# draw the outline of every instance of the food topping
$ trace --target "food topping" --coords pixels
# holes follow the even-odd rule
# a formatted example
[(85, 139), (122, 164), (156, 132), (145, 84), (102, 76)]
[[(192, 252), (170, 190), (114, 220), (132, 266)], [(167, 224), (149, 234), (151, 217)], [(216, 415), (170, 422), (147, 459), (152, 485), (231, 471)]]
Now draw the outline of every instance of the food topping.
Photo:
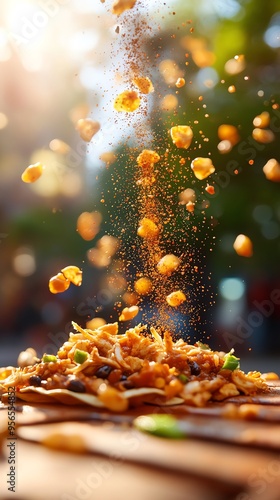
[(254, 118), (253, 123), (254, 127), (261, 128), (266, 128), (269, 126), (270, 122), (270, 116), (269, 112), (265, 111), (264, 111), (259, 115), (258, 115)]
[(85, 351), (78, 349), (76, 349), (74, 355), (74, 361), (79, 364), (81, 364), (85, 362), (88, 358), (88, 353)]
[(99, 122), (87, 118), (85, 119), (79, 119), (76, 125), (76, 128), (79, 132), (81, 139), (82, 139), (86, 142), (90, 142), (93, 136), (100, 130), (100, 126)]
[(55, 355), (48, 354), (44, 354), (42, 359), (43, 363), (56, 363), (57, 361), (57, 359)]
[(224, 356), (224, 363), (221, 369), (224, 370), (222, 369), (232, 370), (232, 371), (238, 368), (239, 368), (239, 358), (236, 357), (230, 353)]
[(77, 286), (80, 286), (82, 282), (82, 270), (76, 266), (67, 266), (61, 270), (61, 272), (67, 280), (68, 280), (72, 283)]
[(272, 142), (275, 140), (275, 136), (273, 132), (270, 130), (269, 129), (255, 128), (252, 132), (252, 136), (254, 139), (256, 141), (263, 144), (267, 144)]
[(208, 194), (213, 195), (215, 194), (215, 189), (213, 185), (206, 184), (208, 185), (206, 186), (205, 190)]
[(134, 288), (137, 294), (141, 295), (145, 295), (149, 294), (152, 290), (153, 287), (152, 282), (149, 278), (145, 277), (140, 277), (134, 284)]
[(280, 182), (280, 164), (275, 158), (268, 160), (268, 162), (264, 165), (263, 170), (264, 173), (267, 179), (273, 182)]
[(119, 317), (119, 321), (128, 321), (132, 319), (137, 315), (139, 311), (139, 307), (136, 305), (134, 305), (130, 307), (125, 307), (122, 311), (121, 315)]
[(38, 163), (28, 166), (24, 171), (21, 176), (22, 181), (26, 183), (33, 183), (37, 181), (41, 176), (43, 172), (44, 167), (39, 161)]
[(192, 169), (195, 175), (199, 180), (203, 180), (213, 173), (215, 172), (215, 167), (214, 167), (211, 159), (207, 158), (197, 157), (192, 161), (191, 166)]
[(176, 291), (175, 291), (169, 294), (166, 298), (167, 303), (172, 307), (177, 307), (186, 301), (186, 297), (184, 293), (180, 290)]
[(223, 124), (218, 127), (218, 136), (221, 141), (228, 140), (232, 146), (233, 146), (239, 142), (240, 140), (240, 136), (237, 127), (234, 126), (229, 124)]
[(69, 288), (70, 284), (70, 280), (67, 279), (62, 272), (61, 272), (49, 279), (49, 288), (50, 292), (54, 294), (61, 293), (65, 291)]
[(100, 229), (100, 225), (102, 221), (102, 217), (100, 213), (96, 211), (92, 212), (85, 212), (81, 213), (77, 220), (77, 231), (84, 240), (89, 241), (93, 239), (99, 233)]
[(249, 237), (243, 234), (239, 234), (236, 238), (234, 242), (233, 247), (237, 254), (241, 256), (247, 257), (251, 257), (253, 254), (253, 246), (252, 242)]
[(116, 15), (118, 15), (122, 14), (125, 10), (129, 10), (133, 8), (137, 0), (115, 0), (112, 7), (112, 13)]
[(160, 274), (169, 276), (170, 275), (177, 270), (181, 262), (180, 259), (173, 254), (167, 254), (161, 258), (157, 264), (157, 269)]
[(140, 92), (144, 94), (148, 94), (154, 91), (154, 89), (153, 85), (151, 81), (148, 77), (145, 77), (135, 76), (133, 80), (133, 84), (137, 86)]
[(160, 157), (158, 153), (152, 150), (148, 150), (144, 149), (139, 155), (136, 160), (138, 165), (142, 167), (146, 167), (154, 165), (156, 163), (160, 160)]
[(150, 415), (145, 415), (137, 417), (134, 421), (134, 425), (138, 430), (157, 436), (175, 439), (184, 437), (185, 435), (181, 429), (177, 420), (174, 416), (166, 414), (154, 414)]
[(170, 132), (173, 143), (179, 148), (181, 148), (188, 149), (191, 144), (193, 137), (193, 132), (190, 126), (184, 125), (178, 125), (180, 126), (175, 126), (171, 128)]
[(17, 362), (18, 362), (18, 366), (23, 368), (23, 367), (31, 365), (34, 365), (38, 360), (36, 351), (32, 348), (28, 348), (24, 351), (20, 352)]
[(178, 78), (175, 84), (176, 87), (179, 88), (183, 87), (185, 84), (186, 83), (184, 78), (180, 77), (181, 78)]
[(118, 95), (114, 102), (114, 109), (119, 112), (133, 112), (139, 108), (140, 104), (140, 98), (138, 93), (134, 90), (125, 90), (124, 92)]
[(160, 230), (156, 223), (154, 222), (150, 219), (145, 217), (140, 221), (137, 233), (139, 236), (145, 239), (153, 239), (158, 237)]

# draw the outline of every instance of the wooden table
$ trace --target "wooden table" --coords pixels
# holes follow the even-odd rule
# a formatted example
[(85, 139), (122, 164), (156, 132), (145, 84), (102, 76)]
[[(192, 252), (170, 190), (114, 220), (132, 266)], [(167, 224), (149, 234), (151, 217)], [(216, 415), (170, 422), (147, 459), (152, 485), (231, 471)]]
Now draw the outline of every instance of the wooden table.
[[(92, 417), (96, 413), (93, 408), (72, 406), (22, 404), (16, 414), (17, 432), (15, 443), (15, 492), (9, 491), (7, 480), (10, 467), (8, 462), (11, 438), (7, 431), (7, 410), (2, 407), (0, 414), (0, 434), (2, 442), (2, 453), (0, 461), (0, 499), (5, 500), (12, 498), (16, 500), (121, 500), (125, 499), (144, 500), (280, 500), (280, 406), (275, 406), (272, 420), (260, 422), (233, 420), (212, 416), (204, 416), (185, 413), (178, 414), (190, 427), (190, 437), (180, 440), (171, 440), (143, 434), (130, 425), (130, 421), (135, 415), (135, 411), (130, 412), (124, 424), (119, 416), (112, 417), (118, 422), (111, 422), (100, 413), (100, 420)], [(192, 435), (196, 429), (207, 437), (201, 438)], [(153, 413), (156, 408), (146, 407), (140, 412)], [(259, 435), (257, 443), (251, 438)]]

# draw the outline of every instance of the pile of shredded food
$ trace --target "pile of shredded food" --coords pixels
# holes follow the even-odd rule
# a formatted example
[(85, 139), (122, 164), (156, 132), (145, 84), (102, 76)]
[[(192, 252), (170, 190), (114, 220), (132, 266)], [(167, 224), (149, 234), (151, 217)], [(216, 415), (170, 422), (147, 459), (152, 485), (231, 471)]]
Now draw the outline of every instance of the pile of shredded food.
[(239, 369), (239, 359), (233, 355), (233, 350), (228, 353), (212, 351), (208, 345), (200, 342), (190, 345), (181, 339), (174, 341), (168, 330), (162, 335), (154, 328), (141, 325), (127, 330), (125, 334), (118, 334), (118, 323), (108, 324), (95, 330), (83, 329), (73, 322), (76, 332), (70, 333), (69, 338), (58, 351), (56, 355), (46, 354), (40, 359), (34, 357), (33, 364), (16, 368), (6, 368), (0, 375), (0, 393), (4, 394), (13, 386), (18, 397), (30, 401), (56, 401), (67, 404), (82, 403), (121, 412), (145, 402), (161, 405), (184, 404), (203, 407), (209, 401), (222, 401), (239, 394), (252, 395), (268, 390), (265, 380), (260, 373), (255, 371), (246, 374)]

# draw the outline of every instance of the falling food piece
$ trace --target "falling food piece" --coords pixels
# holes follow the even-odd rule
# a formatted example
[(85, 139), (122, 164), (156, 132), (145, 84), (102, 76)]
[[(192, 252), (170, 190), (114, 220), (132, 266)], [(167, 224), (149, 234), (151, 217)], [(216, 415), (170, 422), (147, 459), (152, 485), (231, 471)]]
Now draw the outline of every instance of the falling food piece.
[(208, 194), (213, 195), (215, 194), (215, 189), (213, 185), (206, 184), (208, 185), (206, 186), (205, 190)]
[(84, 240), (89, 241), (93, 239), (97, 235), (100, 230), (100, 226), (102, 219), (102, 215), (98, 212), (84, 212), (80, 214), (77, 220), (77, 231)]
[(233, 147), (236, 144), (240, 141), (240, 136), (237, 127), (234, 126), (229, 124), (223, 124), (218, 127), (218, 136), (221, 141), (222, 141), (226, 140), (230, 142)]
[(38, 360), (36, 351), (32, 348), (28, 348), (25, 350), (20, 352), (17, 361), (17, 365), (22, 368), (25, 367), (32, 365), (34, 365)]
[(191, 201), (189, 201), (186, 205), (186, 207), (187, 211), (191, 213), (194, 212), (195, 207), (195, 203)]
[(160, 157), (158, 153), (152, 150), (148, 150), (144, 149), (139, 155), (136, 160), (138, 165), (142, 167), (145, 167), (153, 165), (153, 164), (158, 162), (160, 159)]
[(70, 146), (66, 143), (63, 141), (59, 139), (53, 139), (49, 144), (50, 149), (56, 153), (60, 154), (65, 155), (70, 152)]
[(164, 96), (160, 103), (160, 106), (163, 111), (167, 112), (175, 110), (178, 106), (178, 100), (176, 96), (172, 94), (166, 94), (168, 95)]
[(102, 161), (107, 165), (105, 166), (109, 166), (115, 162), (117, 158), (116, 154), (112, 152), (105, 152), (101, 154), (99, 158), (100, 158), (101, 162)]
[(191, 167), (197, 179), (202, 180), (206, 178), (210, 175), (215, 172), (215, 168), (212, 163), (212, 161), (210, 158), (206, 158), (198, 157), (193, 160), (191, 164)]
[(153, 287), (152, 282), (149, 278), (145, 277), (140, 277), (134, 284), (134, 288), (137, 294), (141, 295), (145, 295), (149, 294), (152, 290)]
[(70, 285), (70, 280), (67, 279), (62, 272), (61, 272), (49, 279), (49, 289), (52, 294), (62, 293), (68, 289)]
[(280, 163), (275, 159), (271, 159), (264, 165), (263, 170), (263, 171), (267, 179), (273, 182), (280, 182)]
[(105, 235), (97, 241), (97, 248), (99, 249), (103, 252), (110, 257), (112, 257), (117, 251), (119, 247), (119, 240), (115, 237), (109, 235)]
[(85, 141), (86, 142), (90, 142), (93, 136), (100, 130), (100, 126), (99, 122), (91, 120), (92, 119), (87, 118), (83, 119), (84, 118), (80, 119), (79, 119), (76, 125), (76, 128), (79, 132), (81, 139)]
[(166, 298), (167, 303), (172, 307), (177, 307), (181, 305), (182, 303), (186, 301), (186, 296), (180, 289), (169, 294)]
[(128, 321), (134, 318), (139, 312), (139, 307), (136, 305), (134, 305), (130, 307), (125, 307), (122, 311), (121, 315), (119, 317), (119, 321)]
[(146, 94), (152, 93), (154, 90), (153, 84), (149, 77), (145, 77), (135, 76), (133, 79), (133, 84), (136, 85), (141, 93)]
[(116, 15), (119, 15), (123, 13), (124, 11), (129, 10), (133, 8), (137, 0), (115, 0), (112, 7), (112, 13)]
[(255, 128), (252, 132), (252, 136), (254, 139), (256, 141), (263, 144), (267, 144), (272, 142), (275, 140), (275, 136), (273, 132), (270, 130), (269, 129)]
[(185, 205), (189, 202), (193, 202), (196, 200), (196, 196), (195, 191), (191, 188), (187, 188), (179, 194), (179, 204), (184, 205)]
[(269, 126), (270, 122), (270, 116), (269, 112), (265, 111), (258, 115), (254, 118), (253, 123), (254, 127), (261, 128), (266, 128)]
[(80, 286), (82, 283), (82, 270), (76, 266), (67, 266), (61, 270), (61, 272), (67, 280), (68, 280), (73, 284), (77, 286)]
[(228, 87), (228, 92), (231, 93), (235, 93), (236, 91), (236, 87), (233, 85), (232, 85)]
[(98, 248), (92, 248), (87, 251), (87, 256), (89, 263), (95, 267), (99, 268), (103, 268), (109, 266), (111, 263), (111, 257), (102, 250)]
[(170, 132), (173, 143), (179, 148), (181, 148), (188, 149), (191, 144), (193, 137), (193, 133), (191, 127), (184, 125), (178, 125), (180, 126), (175, 126), (171, 128)]
[(183, 87), (185, 84), (186, 83), (184, 78), (180, 77), (181, 78), (178, 78), (175, 84), (176, 87), (179, 88)]
[(233, 145), (229, 140), (223, 140), (219, 142), (217, 147), (220, 153), (223, 154), (229, 153), (232, 149)]
[(173, 254), (168, 254), (163, 257), (160, 260), (157, 264), (157, 269), (159, 273), (165, 275), (169, 276), (170, 275), (177, 270), (181, 262), (179, 258)]
[(177, 64), (175, 60), (170, 59), (166, 59), (162, 61), (161, 61), (159, 65), (159, 70), (164, 80), (167, 85), (173, 86), (175, 85), (178, 78), (182, 77), (182, 72)]
[(100, 317), (94, 317), (94, 318), (86, 322), (86, 328), (92, 330), (94, 330), (106, 324), (106, 320)]
[(138, 93), (134, 90), (127, 90), (122, 93), (118, 95), (114, 102), (114, 109), (119, 112), (132, 112), (138, 109), (140, 105), (140, 98)]
[(159, 234), (160, 231), (158, 226), (157, 226), (155, 222), (148, 218), (144, 218), (140, 220), (139, 227), (138, 226), (137, 234), (141, 237), (145, 239), (152, 239), (156, 238)]
[(236, 55), (234, 58), (230, 59), (225, 63), (225, 67), (224, 67), (226, 72), (231, 75), (235, 75), (238, 74), (244, 70), (246, 66), (245, 59), (244, 55)]
[(136, 293), (132, 292), (127, 292), (127, 291), (123, 294), (122, 298), (126, 305), (129, 307), (137, 304), (139, 299)]
[(41, 176), (43, 172), (44, 167), (39, 161), (38, 163), (28, 166), (24, 171), (21, 176), (22, 181), (26, 183), (33, 183), (37, 181)]
[(249, 237), (248, 237), (243, 234), (239, 234), (236, 238), (233, 244), (233, 247), (237, 254), (241, 256), (247, 257), (251, 257), (253, 254), (253, 246), (252, 242)]
[(81, 103), (79, 104), (70, 110), (69, 114), (69, 118), (75, 126), (79, 119), (84, 118), (88, 117), (87, 116), (90, 111), (89, 105), (86, 103)]

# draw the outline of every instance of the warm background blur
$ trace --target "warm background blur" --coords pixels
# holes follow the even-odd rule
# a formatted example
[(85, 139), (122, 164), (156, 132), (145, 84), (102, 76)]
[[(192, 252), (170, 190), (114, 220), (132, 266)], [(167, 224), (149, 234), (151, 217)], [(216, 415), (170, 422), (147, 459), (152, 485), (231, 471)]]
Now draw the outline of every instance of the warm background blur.
[[(137, 147), (137, 141), (128, 138), (139, 123), (115, 116), (112, 110), (112, 100), (122, 87), (123, 56), (122, 42), (131, 13), (116, 17), (110, 11), (112, 1), (86, 0), (11, 0), (0, 3), (0, 289), (0, 364), (15, 363), (19, 350), (32, 345), (40, 352), (56, 350), (66, 338), (71, 319), (84, 326), (87, 319), (98, 317), (111, 321), (118, 317), (112, 306), (125, 305), (126, 279), (120, 257), (110, 266), (95, 265), (88, 258), (88, 252), (105, 233), (122, 238), (127, 249), (136, 228), (132, 218), (137, 208), (128, 201), (135, 196), (132, 172), (127, 171), (127, 146)], [(153, 132), (159, 145), (160, 139), (173, 124), (191, 124), (200, 141), (199, 151), (190, 157), (210, 155), (217, 171), (212, 178), (216, 186), (216, 196), (204, 196), (198, 182), (184, 185), (200, 191), (197, 212), (193, 216), (200, 230), (192, 242), (204, 272), (205, 287), (196, 294), (197, 306), (201, 303), (201, 327), (196, 327), (196, 336), (204, 339), (211, 335), (210, 345), (225, 350), (235, 347), (237, 353), (247, 358), (250, 367), (258, 356), (272, 357), (280, 354), (280, 184), (266, 179), (262, 168), (270, 158), (279, 160), (280, 118), (280, 13), (278, 1), (233, 0), (159, 1), (142, 0), (137, 22), (144, 25), (143, 43), (150, 65), (146, 70), (154, 83), (156, 91), (149, 104), (151, 109), (160, 104), (147, 126), (147, 146), (151, 145)], [(48, 290), (48, 279), (69, 263), (83, 268), (84, 278), (81, 288), (71, 286), (65, 294), (53, 295)], [(76, 230), (77, 218), (84, 211), (99, 211), (103, 216), (100, 232), (92, 241), (84, 241)], [(252, 138), (253, 118), (268, 110), (273, 140), (265, 145)], [(89, 144), (82, 141), (75, 127), (77, 120), (86, 116), (101, 122), (101, 129)], [(224, 123), (237, 126), (240, 141), (228, 151), (219, 146), (218, 127)], [(39, 182), (30, 185), (21, 182), (21, 174), (28, 165), (39, 160), (47, 167)], [(254, 253), (252, 258), (239, 257), (233, 250), (233, 243), (239, 232), (248, 235), (253, 241)], [(176, 220), (179, 233), (187, 219), (182, 211)], [(185, 77), (186, 85), (178, 90), (175, 85), (177, 77)], [(57, 148), (54, 138), (63, 141), (69, 146), (64, 150)], [(178, 181), (168, 186), (178, 200)], [(244, 62), (236, 63), (235, 55), (244, 55)], [(275, 357), (271, 362), (274, 369), (278, 362)], [(187, 334), (194, 335), (191, 327)]]

